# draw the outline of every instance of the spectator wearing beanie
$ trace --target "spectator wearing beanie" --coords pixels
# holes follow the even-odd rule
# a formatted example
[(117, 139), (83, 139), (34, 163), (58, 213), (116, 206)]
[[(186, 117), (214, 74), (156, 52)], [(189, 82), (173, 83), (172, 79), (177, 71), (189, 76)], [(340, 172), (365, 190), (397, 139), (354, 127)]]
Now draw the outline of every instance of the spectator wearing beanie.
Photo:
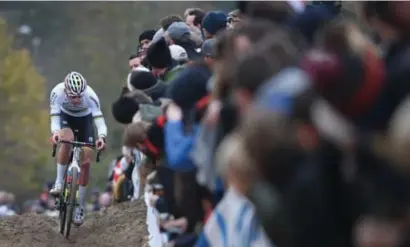
[(160, 98), (164, 97), (166, 89), (166, 85), (162, 82), (158, 81), (153, 75), (152, 73), (148, 71), (136, 70), (131, 73), (130, 79), (127, 84), (130, 91), (136, 90), (140, 90), (146, 94), (154, 101), (158, 100)]
[(140, 104), (148, 104), (152, 103), (152, 99), (143, 92), (139, 90), (133, 90), (135, 91), (130, 91), (122, 95), (114, 102), (113, 102), (111, 110), (114, 118), (116, 121), (122, 124), (130, 124), (132, 121), (134, 116), (140, 109)]
[[(174, 80), (170, 83), (167, 94), (168, 98), (172, 99), (175, 104), (180, 108), (185, 116), (191, 116), (191, 112), (198, 101), (208, 94), (208, 82), (212, 75), (212, 69), (211, 71), (213, 53), (212, 48), (214, 43), (214, 39), (210, 39), (205, 41), (202, 48), (205, 56), (203, 62), (193, 64), (188, 67)], [(191, 149), (196, 131), (194, 130), (194, 134), (190, 135), (184, 132), (184, 128), (179, 128), (185, 124), (197, 126), (196, 119), (191, 119), (183, 121), (180, 119), (182, 121), (169, 121), (166, 125), (166, 138), (166, 152), (168, 156), (168, 163), (171, 168), (177, 171), (182, 171), (191, 169), (194, 167), (193, 163), (189, 157), (187, 157), (190, 152), (185, 152)]]
[(189, 60), (197, 60), (201, 58), (200, 54), (195, 50), (196, 46), (195, 42), (191, 39), (191, 33), (189, 27), (186, 23), (182, 22), (173, 22), (169, 27), (166, 33), (166, 36), (169, 44), (174, 44), (178, 45), (182, 47), (186, 50)]
[(120, 123), (125, 124), (131, 123), (132, 118), (139, 109), (139, 103), (148, 103), (152, 102), (152, 98), (156, 100), (164, 95), (165, 89), (165, 85), (157, 85), (157, 80), (153, 76), (148, 69), (141, 66), (133, 69), (128, 75), (126, 84), (123, 88), (122, 92), (117, 100), (113, 102), (112, 107), (112, 113), (116, 121)]
[(166, 74), (167, 70), (168, 71), (174, 67), (174, 63), (171, 56), (170, 50), (166, 41), (164, 37), (161, 37), (158, 41), (154, 43), (148, 48), (146, 57), (148, 62), (151, 66), (153, 75), (158, 78), (163, 78)]
[[(180, 74), (171, 84), (168, 93), (168, 98), (172, 99), (177, 107), (181, 109), (183, 119), (177, 119), (167, 122), (165, 126), (165, 144), (168, 166), (173, 170), (181, 172), (194, 170), (195, 166), (189, 156), (197, 131), (196, 127), (198, 123), (192, 122), (193, 120), (189, 119), (196, 103), (198, 101), (208, 93), (207, 86), (207, 82), (211, 76), (211, 72), (206, 70), (206, 66), (202, 65), (192, 65), (182, 72)], [(185, 125), (193, 126), (194, 127), (191, 133), (186, 133)]]
[(177, 66), (177, 63), (172, 58), (170, 50), (164, 36), (155, 43), (150, 46), (147, 52), (147, 60), (152, 68), (152, 73), (156, 78), (160, 79), (164, 82), (167, 82), (173, 79), (176, 74), (181, 70), (181, 66)]
[(130, 71), (127, 76), (126, 83), (126, 84), (122, 86), (122, 91), (121, 89), (120, 97), (121, 97), (128, 92), (131, 91), (135, 90), (136, 89), (129, 86), (130, 84), (131, 75), (133, 71), (146, 71), (150, 72), (151, 71), (147, 68), (139, 64), (140, 62), (139, 58), (135, 55), (132, 55), (130, 58), (129, 64), (130, 68)]
[(203, 20), (202, 25), (203, 31), (204, 29), (204, 34), (206, 39), (212, 38), (220, 31), (226, 29), (227, 25), (227, 21), (228, 17), (224, 12), (220, 11), (211, 11), (206, 14), (206, 15)]

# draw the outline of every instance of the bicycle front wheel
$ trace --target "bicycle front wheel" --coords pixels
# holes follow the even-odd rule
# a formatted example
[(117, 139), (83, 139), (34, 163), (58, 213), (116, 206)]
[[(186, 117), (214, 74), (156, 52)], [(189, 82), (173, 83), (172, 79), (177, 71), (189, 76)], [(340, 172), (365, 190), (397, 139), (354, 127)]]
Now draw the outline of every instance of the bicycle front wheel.
[(67, 173), (64, 177), (64, 184), (62, 192), (59, 198), (59, 210), (60, 228), (60, 233), (63, 234), (64, 234), (65, 226), (66, 223), (67, 209), (66, 205), (67, 206), (66, 202), (67, 198), (66, 196), (67, 186)]
[(71, 174), (71, 182), (68, 187), (69, 190), (67, 198), (68, 198), (67, 206), (66, 208), (67, 212), (65, 232), (65, 237), (68, 238), (70, 233), (72, 221), (73, 221), (73, 216), (76, 205), (76, 197), (78, 189), (78, 184), (77, 184), (79, 172), (77, 168), (76, 167), (72, 167)]

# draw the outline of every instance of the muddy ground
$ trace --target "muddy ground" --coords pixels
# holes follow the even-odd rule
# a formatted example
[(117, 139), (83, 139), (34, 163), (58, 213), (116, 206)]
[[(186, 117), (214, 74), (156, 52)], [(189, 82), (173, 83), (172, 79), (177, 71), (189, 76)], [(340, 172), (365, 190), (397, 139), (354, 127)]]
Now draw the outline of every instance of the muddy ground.
[(104, 214), (98, 214), (88, 215), (84, 224), (80, 228), (73, 227), (69, 241), (58, 233), (58, 220), (44, 216), (32, 214), (0, 219), (0, 247), (99, 247), (132, 246), (145, 247), (148, 241), (146, 223), (146, 209), (143, 199), (137, 202), (131, 203), (125, 203), (111, 207)]

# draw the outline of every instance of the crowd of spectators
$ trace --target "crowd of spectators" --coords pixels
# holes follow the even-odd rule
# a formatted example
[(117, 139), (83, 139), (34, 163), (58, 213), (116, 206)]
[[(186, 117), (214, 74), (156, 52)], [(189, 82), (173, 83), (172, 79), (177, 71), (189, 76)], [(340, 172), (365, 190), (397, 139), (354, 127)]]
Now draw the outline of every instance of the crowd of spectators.
[[(310, 247), (383, 246), (388, 247), (409, 246), (410, 217), (409, 134), (410, 53), (410, 2), (365, 1), (355, 4), (356, 13), (352, 15), (345, 12), (342, 1), (313, 2), (308, 4), (302, 1), (264, 2), (239, 1), (237, 9), (227, 14), (218, 10), (206, 12), (196, 8), (186, 10), (183, 16), (172, 15), (161, 18), (159, 30), (146, 30), (140, 34), (138, 49), (129, 59), (130, 71), (119, 98), (112, 105), (112, 114), (118, 122), (125, 125), (124, 146), (129, 160), (135, 160), (148, 211), (147, 220), (151, 246), (297, 246)], [(136, 153), (141, 155), (137, 160), (131, 156)]]
[[(356, 3), (357, 13), (353, 16), (345, 13), (341, 1), (317, 1), (308, 4), (303, 1), (264, 2), (260, 1), (238, 1), (236, 10), (229, 13), (217, 10), (206, 12), (197, 8), (188, 9), (180, 15), (166, 16), (159, 21), (160, 29), (148, 29), (139, 34), (138, 47), (128, 60), (130, 71), (117, 99), (112, 105), (112, 113), (116, 121), (124, 125), (123, 152), (125, 162), (133, 164), (136, 177), (134, 199), (144, 198), (147, 208), (147, 219), (150, 246), (239, 246), (320, 247), (404, 247), (410, 245), (410, 159), (408, 153), (410, 141), (410, 82), (410, 2), (366, 1)], [(0, 196), (0, 206), (11, 210), (10, 201)], [(105, 202), (110, 202), (110, 196), (105, 194)]]
[(291, 246), (316, 247), (377, 246), (390, 247), (409, 246), (410, 217), (409, 134), (410, 51), (410, 2), (365, 1), (355, 4), (356, 14), (346, 13), (342, 5), (351, 3), (333, 1), (305, 3), (305, 1), (255, 2), (239, 1), (237, 9), (228, 14), (218, 10), (206, 12), (195, 8), (186, 10), (183, 16), (172, 15), (161, 18), (159, 30), (148, 30), (140, 33), (138, 49), (129, 59), (130, 72), (119, 98), (112, 104), (112, 113), (117, 121), (125, 125), (124, 145), (131, 160), (134, 152), (143, 156), (136, 164), (148, 209), (150, 246)]

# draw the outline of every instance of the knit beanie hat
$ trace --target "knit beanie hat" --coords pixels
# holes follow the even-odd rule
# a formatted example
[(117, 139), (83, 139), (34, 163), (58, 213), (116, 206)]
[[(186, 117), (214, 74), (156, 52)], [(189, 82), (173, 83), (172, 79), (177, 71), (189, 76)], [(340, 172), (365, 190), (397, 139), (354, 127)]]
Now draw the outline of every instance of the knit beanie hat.
[(144, 90), (149, 88), (153, 86), (157, 83), (157, 80), (151, 72), (147, 71), (133, 71), (131, 72), (130, 81), (130, 87), (135, 90), (135, 89)]
[(202, 26), (209, 34), (214, 35), (219, 31), (225, 29), (227, 26), (227, 19), (228, 17), (224, 12), (220, 11), (209, 11), (203, 19)]
[(134, 71), (144, 71), (149, 72), (151, 71), (147, 68), (141, 65), (137, 67), (132, 69), (132, 71), (128, 73), (127, 78), (127, 87), (129, 91), (134, 91), (132, 90), (138, 89), (132, 85), (131, 82), (131, 77)]
[(128, 92), (123, 95), (112, 104), (112, 113), (115, 120), (120, 123), (124, 124), (128, 124), (132, 122), (133, 117), (135, 113), (139, 111), (139, 105), (146, 103), (151, 103), (152, 99), (142, 91), (138, 90), (132, 90), (134, 91)]
[(208, 93), (207, 87), (207, 83), (209, 79), (212, 75), (212, 73), (206, 66), (201, 64), (202, 65), (194, 65), (186, 69), (179, 74), (177, 78), (173, 80), (172, 84), (168, 88), (167, 96), (174, 101), (174, 103), (184, 110), (187, 109), (191, 109), (195, 104), (199, 100)]
[(122, 124), (128, 124), (132, 122), (132, 119), (134, 115), (139, 109), (139, 105), (134, 99), (127, 97), (120, 97), (119, 99), (112, 104), (112, 108), (111, 108), (114, 119), (118, 122)]
[(163, 37), (149, 47), (146, 56), (148, 61), (152, 67), (162, 69), (162, 68), (166, 68), (172, 64), (172, 59), (170, 50), (166, 41), (164, 37)]

